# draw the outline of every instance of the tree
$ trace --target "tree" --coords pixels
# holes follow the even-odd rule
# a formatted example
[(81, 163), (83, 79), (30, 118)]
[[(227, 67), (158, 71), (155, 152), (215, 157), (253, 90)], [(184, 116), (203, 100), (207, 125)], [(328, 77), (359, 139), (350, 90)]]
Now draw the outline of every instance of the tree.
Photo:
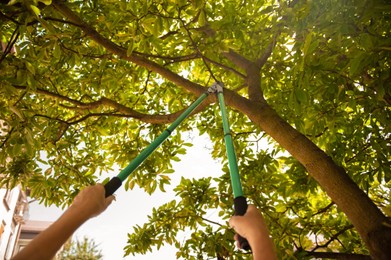
[(56, 260), (70, 260), (74, 259), (76, 260), (80, 259), (87, 260), (99, 260), (103, 259), (103, 255), (101, 254), (101, 250), (97, 249), (97, 245), (96, 245), (94, 240), (87, 237), (84, 237), (82, 241), (78, 240), (71, 240), (67, 243), (64, 246), (63, 250), (56, 256)]
[[(235, 1), (172, 0), (162, 1), (27, 1), (1, 6), (1, 41), (7, 44), (1, 59), (1, 119), (5, 122), (1, 142), (2, 183), (9, 185), (19, 182), (30, 187), (33, 195), (48, 203), (65, 205), (81, 187), (96, 181), (97, 177), (115, 164), (123, 167), (214, 81), (222, 81), (226, 87), (224, 94), (227, 104), (246, 196), (261, 208), (267, 217), (275, 243), (281, 256), (311, 257), (331, 251), (335, 254), (369, 254), (376, 259), (385, 259), (390, 255), (391, 223), (385, 213), (390, 211), (390, 30), (390, 5), (384, 0), (364, 1), (351, 0)], [(232, 251), (232, 234), (223, 223), (209, 223), (205, 216), (207, 209), (218, 208), (224, 220), (231, 215), (232, 200), (225, 162), (221, 178), (193, 180), (185, 179), (175, 189), (180, 200), (170, 202), (153, 211), (147, 224), (135, 227), (129, 238), (126, 254), (143, 253), (165, 243), (177, 245), (179, 257), (190, 259), (212, 256), (222, 259), (235, 254), (236, 259), (248, 256)], [(170, 160), (178, 160), (177, 154), (185, 153), (186, 142), (181, 133), (196, 126), (201, 134), (207, 134), (214, 143), (213, 157), (225, 159), (219, 116), (214, 96), (210, 96), (205, 104), (149, 159), (126, 181), (125, 188), (131, 189), (137, 184), (150, 193), (169, 184)], [(175, 237), (186, 226), (193, 230), (192, 236), (183, 243)], [(268, 141), (271, 148), (258, 147), (260, 140)], [(43, 173), (37, 162), (46, 163), (48, 167)], [(17, 53), (9, 53), (12, 46)]]

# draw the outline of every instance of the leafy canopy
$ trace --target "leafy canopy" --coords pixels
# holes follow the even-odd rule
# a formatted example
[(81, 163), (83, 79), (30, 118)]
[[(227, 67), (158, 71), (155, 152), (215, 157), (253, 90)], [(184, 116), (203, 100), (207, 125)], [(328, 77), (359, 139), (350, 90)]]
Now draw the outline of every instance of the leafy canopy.
[[(15, 0), (10, 5), (0, 4), (0, 38), (3, 50), (0, 60), (0, 152), (1, 185), (13, 186), (18, 182), (31, 189), (31, 195), (48, 204), (67, 205), (81, 187), (109, 177), (107, 173), (115, 167), (123, 167), (163, 131), (169, 122), (194, 100), (195, 96), (149, 67), (149, 62), (142, 66), (129, 61), (130, 57), (138, 57), (155, 63), (162, 70), (167, 69), (207, 88), (217, 78), (228, 88), (245, 97), (249, 97), (248, 86), (252, 84), (246, 76), (247, 72), (230, 58), (233, 52), (262, 65), (260, 85), (263, 96), (281, 117), (325, 151), (370, 197), (385, 212), (390, 214), (390, 96), (391, 6), (385, 1), (332, 0), (304, 1), (236, 1), (173, 0), (157, 1), (67, 1), (66, 6), (83, 21), (85, 25), (74, 22), (57, 1)], [(368, 253), (351, 224), (313, 179), (307, 175), (304, 167), (267, 136), (238, 110), (228, 109), (244, 190), (250, 201), (260, 207), (265, 216), (280, 255), (302, 258), (324, 252)], [(154, 210), (144, 225), (134, 227), (125, 250), (126, 254), (144, 253), (166, 243), (175, 245), (178, 250), (177, 257), (196, 259), (212, 257), (246, 259), (248, 255), (233, 250), (233, 235), (224, 222), (232, 215), (232, 197), (218, 107), (212, 103), (190, 118), (126, 181), (125, 188), (131, 190), (136, 184), (152, 194), (157, 188), (163, 190), (170, 182), (171, 160), (177, 161), (191, 144), (182, 134), (195, 128), (202, 134), (207, 134), (213, 143), (212, 157), (222, 159), (224, 174), (218, 178), (183, 179), (176, 189), (176, 199)], [(210, 209), (218, 209), (221, 220), (214, 224), (205, 217)], [(96, 35), (115, 44), (117, 49), (108, 50)], [(192, 234), (181, 240), (176, 235), (187, 227)], [(86, 35), (86, 28), (96, 29)]]
[(102, 260), (103, 256), (100, 250), (94, 240), (87, 237), (85, 237), (81, 240), (77, 239), (68, 241), (64, 246), (62, 250), (56, 255), (55, 260), (76, 260), (80, 259), (89, 260)]

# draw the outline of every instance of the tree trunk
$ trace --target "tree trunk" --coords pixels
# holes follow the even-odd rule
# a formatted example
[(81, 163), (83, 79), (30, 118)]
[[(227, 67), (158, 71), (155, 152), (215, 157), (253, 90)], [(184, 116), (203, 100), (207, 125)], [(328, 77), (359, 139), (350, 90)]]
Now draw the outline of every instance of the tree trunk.
[(287, 123), (267, 104), (260, 105), (238, 96), (232, 92), (232, 98), (226, 98), (228, 104), (246, 114), (251, 120), (268, 134), (302, 164), (304, 165), (310, 175), (314, 178), (330, 197), (347, 216), (357, 230), (370, 251), (371, 255), (375, 259), (390, 259), (391, 253), (391, 235), (390, 222), (372, 201), (357, 185), (346, 173), (344, 169), (333, 162), (331, 158), (306, 137)]

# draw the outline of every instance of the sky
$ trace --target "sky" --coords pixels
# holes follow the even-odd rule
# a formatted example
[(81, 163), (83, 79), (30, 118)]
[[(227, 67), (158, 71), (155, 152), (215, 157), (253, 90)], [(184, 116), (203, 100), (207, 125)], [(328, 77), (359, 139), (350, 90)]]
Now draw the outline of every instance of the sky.
[[(124, 253), (123, 249), (126, 245), (127, 241), (127, 234), (132, 232), (132, 227), (138, 224), (141, 226), (147, 221), (147, 216), (152, 213), (152, 208), (159, 206), (174, 199), (175, 194), (172, 190), (180, 181), (181, 177), (191, 178), (212, 177), (219, 177), (222, 173), (220, 163), (212, 159), (210, 153), (212, 145), (206, 136), (193, 136), (193, 147), (186, 147), (187, 154), (180, 156), (181, 162), (173, 162), (173, 168), (175, 172), (171, 174), (172, 184), (166, 188), (167, 192), (163, 193), (158, 188), (155, 193), (151, 195), (136, 187), (130, 191), (125, 191), (123, 186), (118, 189), (116, 193), (116, 199), (105, 212), (95, 218), (91, 219), (76, 231), (73, 237), (81, 240), (85, 236), (93, 239), (104, 256), (103, 260), (132, 259), (142, 260), (163, 259), (176, 259), (175, 255), (176, 251), (175, 247), (166, 246), (145, 255), (140, 255), (123, 257)], [(55, 221), (62, 214), (62, 210), (54, 207), (47, 208), (35, 202), (30, 204), (29, 219), (32, 220)], [(213, 217), (214, 212), (211, 212), (208, 218)], [(113, 172), (111, 176), (115, 176), (119, 173)]]

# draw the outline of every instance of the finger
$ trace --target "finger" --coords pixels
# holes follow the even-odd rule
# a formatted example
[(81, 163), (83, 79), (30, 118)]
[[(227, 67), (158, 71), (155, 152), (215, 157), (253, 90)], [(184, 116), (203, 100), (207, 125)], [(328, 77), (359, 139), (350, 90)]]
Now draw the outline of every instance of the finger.
[(236, 219), (237, 217), (236, 216), (232, 216), (229, 221), (229, 226), (234, 229), (235, 229)]
[(96, 188), (104, 192), (105, 189), (103, 184), (99, 183), (98, 183), (94, 185), (94, 186), (99, 188)]
[(254, 214), (259, 214), (259, 211), (255, 205), (249, 205), (247, 209), (246, 215), (247, 214), (252, 214), (256, 213)]
[(237, 234), (236, 233), (234, 237), (235, 241), (235, 244), (237, 248), (241, 249), (241, 246), (239, 240), (239, 235)]
[(108, 207), (112, 202), (116, 200), (116, 197), (114, 195), (110, 195), (110, 196), (106, 198), (105, 203), (106, 201), (106, 207)]

